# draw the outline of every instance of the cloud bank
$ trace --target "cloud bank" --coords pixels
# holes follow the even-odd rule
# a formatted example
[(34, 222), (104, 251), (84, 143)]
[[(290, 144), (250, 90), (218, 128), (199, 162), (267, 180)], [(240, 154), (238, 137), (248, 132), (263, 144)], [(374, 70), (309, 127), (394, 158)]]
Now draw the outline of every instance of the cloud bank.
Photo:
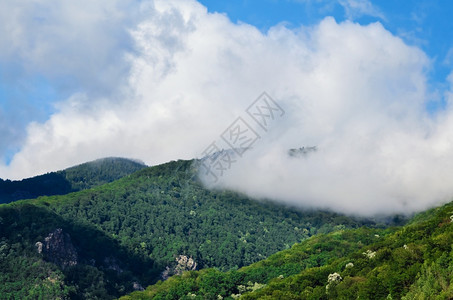
[[(450, 200), (453, 193), (453, 113), (450, 105), (434, 117), (428, 115), (425, 106), (428, 98), (426, 73), (431, 66), (429, 58), (419, 49), (408, 45), (377, 23), (364, 26), (351, 22), (337, 23), (333, 18), (326, 18), (315, 26), (291, 29), (278, 25), (263, 33), (248, 24), (234, 24), (225, 15), (208, 13), (205, 7), (194, 1), (155, 1), (141, 3), (133, 13), (134, 21), (114, 3), (93, 8), (92, 23), (85, 23), (87, 16), (71, 15), (69, 30), (72, 25), (85, 24), (81, 34), (69, 36), (57, 30), (60, 21), (66, 24), (65, 17), (49, 16), (48, 29), (55, 34), (37, 49), (32, 46), (28, 34), (33, 35), (33, 29), (28, 27), (18, 32), (19, 38), (3, 45), (0, 57), (16, 53), (28, 53), (19, 58), (50, 77), (68, 76), (76, 79), (80, 90), (56, 104), (57, 112), (46, 122), (29, 124), (24, 144), (8, 166), (0, 164), (0, 178), (20, 178), (67, 167), (71, 165), (106, 156), (121, 156), (138, 158), (151, 165), (174, 159), (198, 157), (265, 89), (287, 112), (279, 123), (250, 150), (220, 180), (217, 187), (234, 189), (259, 198), (269, 198), (302, 207), (329, 208), (337, 211), (365, 215), (380, 213), (409, 213)], [(317, 145), (317, 152), (300, 159), (287, 157), (287, 149)], [(70, 49), (81, 41), (90, 47), (79, 53)], [(54, 53), (59, 60), (57, 64), (47, 63)], [(75, 12), (86, 13), (81, 3)], [(110, 15), (114, 17), (112, 22), (101, 22)], [(445, 96), (449, 105), (452, 96), (448, 91)], [(13, 27), (13, 20), (2, 21)], [(41, 5), (52, 3), (42, 0)]]

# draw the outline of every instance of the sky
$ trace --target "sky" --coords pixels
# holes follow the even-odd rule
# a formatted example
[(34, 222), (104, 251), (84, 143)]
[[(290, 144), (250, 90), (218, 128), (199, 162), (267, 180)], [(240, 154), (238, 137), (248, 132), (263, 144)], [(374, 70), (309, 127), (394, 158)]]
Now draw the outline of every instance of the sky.
[[(237, 124), (247, 125), (256, 138), (253, 148), (237, 157), (235, 166), (228, 169), (219, 181), (205, 183), (215, 188), (234, 189), (258, 198), (269, 198), (297, 206), (323, 208), (359, 215), (410, 213), (449, 201), (453, 195), (453, 111), (452, 106), (453, 26), (448, 15), (453, 7), (451, 1), (289, 0), (238, 1), (150, 0), (53, 2), (49, 0), (19, 1), (0, 1), (0, 178), (20, 179), (57, 170), (102, 157), (117, 156), (139, 159), (152, 166), (172, 160), (202, 157), (213, 144), (220, 149), (227, 148), (226, 135)], [(249, 110), (264, 91), (280, 109), (269, 129), (259, 125)], [(287, 149), (316, 146), (318, 151), (297, 158), (287, 156)]]

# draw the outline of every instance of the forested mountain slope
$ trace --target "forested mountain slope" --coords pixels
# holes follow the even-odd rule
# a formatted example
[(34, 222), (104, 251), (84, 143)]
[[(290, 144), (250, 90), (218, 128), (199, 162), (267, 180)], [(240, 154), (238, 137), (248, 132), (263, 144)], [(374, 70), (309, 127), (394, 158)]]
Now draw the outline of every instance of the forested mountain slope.
[(114, 181), (142, 169), (147, 166), (137, 161), (121, 158), (105, 158), (72, 167), (67, 169), (17, 181), (4, 180), (0, 179), (0, 203), (7, 203), (22, 199), (32, 199), (40, 196), (61, 195), (97, 186)]
[(258, 261), (318, 233), (325, 233), (336, 229), (358, 227), (365, 224), (376, 226), (373, 222), (355, 219), (334, 213), (317, 211), (302, 211), (269, 202), (251, 200), (243, 195), (228, 191), (213, 191), (205, 189), (197, 180), (197, 168), (193, 161), (177, 161), (141, 170), (114, 182), (90, 189), (61, 196), (41, 197), (34, 200), (23, 200), (0, 206), (0, 251), (1, 259), (0, 274), (3, 283), (0, 293), (9, 300), (26, 295), (65, 295), (75, 298), (103, 299), (117, 297), (157, 281), (165, 270), (168, 276), (181, 270), (176, 265), (176, 259), (193, 261), (189, 268), (217, 267), (221, 270), (236, 269)]
[(419, 214), (407, 226), (384, 229), (373, 229), (365, 228), (340, 230), (329, 234), (318, 235), (266, 259), (236, 271), (222, 272), (212, 269), (186, 272), (181, 276), (174, 276), (168, 280), (149, 287), (144, 292), (136, 292), (121, 299), (303, 299), (453, 299), (453, 202), (441, 207)]

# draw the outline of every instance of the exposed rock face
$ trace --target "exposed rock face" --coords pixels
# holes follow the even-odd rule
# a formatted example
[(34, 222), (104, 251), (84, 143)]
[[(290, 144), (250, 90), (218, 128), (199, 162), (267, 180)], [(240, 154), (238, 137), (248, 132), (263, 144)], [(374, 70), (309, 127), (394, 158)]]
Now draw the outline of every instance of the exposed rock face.
[(108, 269), (116, 271), (119, 274), (123, 272), (123, 271), (120, 267), (118, 262), (117, 259), (111, 256), (110, 257), (106, 257), (104, 260), (104, 263)]
[(133, 282), (133, 289), (136, 291), (144, 291), (144, 289), (141, 284), (137, 282)]
[(176, 258), (177, 266), (176, 264), (175, 270), (178, 275), (183, 273), (181, 272), (185, 271), (196, 270), (197, 264), (193, 259), (188, 257), (184, 255), (180, 255)]
[(77, 265), (78, 261), (78, 255), (76, 250), (74, 246), (71, 241), (70, 235), (68, 233), (64, 233), (62, 229), (59, 228), (49, 234), (44, 240), (44, 242), (38, 242), (35, 244), (37, 248), (38, 253), (43, 253), (45, 259), (56, 264), (61, 267), (64, 268)]
[(38, 241), (35, 245), (39, 254), (43, 253), (42, 252), (43, 247), (43, 243)]
[(179, 256), (175, 258), (177, 265), (172, 268), (171, 269), (168, 265), (166, 268), (167, 269), (163, 271), (161, 275), (162, 279), (165, 280), (169, 278), (170, 276), (175, 275), (179, 275), (183, 273), (185, 271), (189, 271), (196, 270), (197, 266), (197, 263), (192, 259), (194, 258), (190, 258), (185, 255), (179, 255)]

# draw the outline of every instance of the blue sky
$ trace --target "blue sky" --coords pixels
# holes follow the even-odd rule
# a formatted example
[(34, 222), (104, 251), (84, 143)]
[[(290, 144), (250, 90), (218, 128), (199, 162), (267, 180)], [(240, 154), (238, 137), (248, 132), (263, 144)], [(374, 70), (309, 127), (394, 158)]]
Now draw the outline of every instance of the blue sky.
[[(453, 64), (453, 41), (451, 37), (453, 30), (453, 23), (450, 15), (453, 10), (453, 2), (449, 1), (408, 0), (403, 1), (319, 0), (231, 0), (227, 1), (201, 0), (200, 2), (207, 7), (209, 12), (219, 12), (225, 14), (234, 22), (252, 24), (265, 33), (271, 26), (281, 23), (290, 28), (315, 25), (327, 16), (333, 16), (338, 23), (348, 20), (364, 25), (374, 22), (381, 22), (387, 30), (400, 37), (408, 44), (421, 48), (432, 60), (432, 69), (428, 70), (428, 77), (431, 89), (435, 92), (444, 89), (446, 85), (446, 78), (450, 72)], [(4, 139), (0, 144), (0, 160), (9, 163), (14, 153), (18, 150), (25, 137), (25, 130), (30, 122), (44, 122), (55, 110), (54, 103), (62, 100), (78, 90), (93, 89), (82, 82), (78, 87), (79, 79), (71, 78), (72, 74), (47, 74), (38, 70), (28, 69), (20, 61), (0, 61), (0, 115), (3, 119), (0, 124)], [(433, 102), (426, 105), (433, 111), (444, 105), (439, 93), (433, 93)]]
[(55, 111), (53, 103), (61, 99), (50, 82), (36, 74), (35, 76), (14, 78), (6, 78), (6, 76), (1, 76), (0, 85), (0, 114), (1, 118), (0, 125), (0, 130), (2, 130), (3, 140), (0, 144), (1, 155), (5, 163), (9, 163), (16, 152), (20, 150), (21, 144), (26, 135), (25, 128), (31, 122), (43, 122), (47, 120), (51, 114)]
[[(60, 169), (102, 157), (116, 156), (140, 159), (149, 165), (197, 157), (265, 90), (287, 111), (277, 133), (266, 135), (253, 156), (241, 164), (226, 186), (254, 196), (277, 199), (294, 205), (312, 205), (360, 214), (415, 211), (443, 202), (453, 194), (453, 76), (452, 1), (292, 0), (231, 1), (189, 0), (85, 0), (57, 2), (50, 0), (18, 0), (0, 2), (0, 178), (20, 179)], [(287, 158), (286, 149), (317, 145), (319, 150), (313, 159), (296, 162)], [(278, 187), (269, 182), (282, 182)]]
[[(376, 1), (362, 1), (346, 0), (342, 1), (330, 0), (286, 0), (282, 1), (272, 0), (250, 0), (246, 1), (238, 0), (221, 1), (209, 0), (200, 0), (211, 12), (218, 12), (227, 14), (230, 19), (235, 22), (244, 22), (255, 26), (264, 32), (277, 24), (282, 23), (291, 28), (314, 25), (327, 16), (333, 16), (337, 22), (352, 21), (364, 25), (374, 22), (380, 22), (384, 27), (395, 35), (400, 37), (408, 44), (421, 48), (432, 60), (432, 69), (428, 70), (428, 79), (433, 93), (431, 102), (427, 103), (427, 109), (433, 113), (444, 107), (445, 103), (438, 91), (446, 88), (446, 79), (450, 72), (453, 65), (453, 22), (450, 15), (453, 10), (453, 2), (445, 0), (414, 0), (394, 1), (390, 0)], [(353, 3), (368, 3), (367, 9), (354, 8)]]
[[(287, 26), (293, 28), (317, 24), (321, 20), (327, 16), (333, 16), (338, 23), (348, 20), (364, 25), (374, 22), (381, 22), (387, 30), (400, 37), (407, 43), (422, 48), (434, 62), (434, 66), (430, 73), (433, 85), (443, 84), (446, 77), (450, 72), (453, 61), (453, 44), (453, 22), (451, 16), (453, 9), (453, 2), (446, 0), (413, 0), (395, 1), (391, 0), (371, 1), (300, 0), (249, 0), (245, 1), (239, 0), (220, 1), (212, 0), (200, 0), (211, 12), (218, 12), (227, 14), (230, 19), (235, 22), (244, 22), (255, 26), (265, 32), (271, 27), (282, 22)], [(348, 3), (368, 2), (373, 6), (372, 10), (353, 9)]]
[[(446, 78), (450, 72), (453, 64), (453, 48), (451, 12), (453, 8), (453, 2), (449, 1), (412, 0), (397, 1), (321, 0), (231, 0), (227, 1), (201, 0), (200, 2), (207, 7), (209, 12), (219, 12), (227, 15), (235, 23), (244, 22), (255, 26), (265, 33), (271, 27), (281, 23), (290, 28), (313, 25), (318, 23), (327, 16), (333, 16), (338, 23), (348, 20), (364, 25), (374, 22), (381, 22), (387, 30), (400, 37), (408, 44), (421, 48), (432, 60), (432, 69), (428, 70), (428, 79), (433, 91), (442, 91), (446, 84)], [(73, 92), (85, 88), (92, 89), (92, 87), (78, 86), (70, 79), (62, 80), (67, 74), (62, 73), (60, 78), (56, 78), (55, 74), (44, 74), (38, 70), (29, 70), (19, 61), (0, 61), (0, 115), (3, 119), (0, 125), (4, 138), (0, 145), (0, 156), (4, 162), (9, 163), (13, 155), (19, 148), (25, 136), (25, 129), (30, 122), (44, 122), (55, 110), (53, 104), (64, 99)], [(433, 102), (426, 105), (433, 111), (444, 105), (439, 94), (433, 93)]]
[[(451, 70), (453, 63), (453, 41), (452, 37), (453, 27), (451, 16), (453, 9), (453, 2), (445, 0), (441, 1), (421, 0), (389, 1), (327, 0), (231, 0), (227, 1), (207, 0), (199, 1), (207, 7), (209, 12), (218, 12), (226, 14), (234, 22), (244, 22), (255, 26), (264, 32), (276, 24), (283, 23), (290, 28), (314, 25), (327, 16), (333, 16), (338, 23), (348, 20), (362, 24), (368, 24), (372, 22), (381, 22), (385, 28), (397, 36), (401, 37), (407, 44), (419, 47), (432, 59), (432, 67), (429, 71), (428, 78), (433, 91), (442, 90), (446, 84), (445, 80)], [(42, 74), (37, 70), (24, 70), (24, 66), (14, 61), (2, 61), (0, 65), (0, 112), (3, 119), (0, 125), (3, 131), (4, 142), (0, 143), (0, 156), (4, 162), (9, 163), (14, 153), (18, 150), (25, 136), (25, 129), (31, 121), (44, 122), (54, 111), (53, 103), (66, 98), (70, 93), (86, 87), (68, 84), (62, 84), (62, 79), (48, 76)], [(428, 108), (434, 111), (443, 105), (442, 98), (434, 92), (433, 102), (427, 104)], [(353, 3), (368, 2), (363, 8), (354, 7)], [(9, 123), (15, 129), (7, 128)]]
[[(95, 4), (88, 1), (82, 3), (52, 4), (51, 0), (33, 4), (21, 0), (15, 3), (0, 3), (0, 33), (3, 38), (0, 42), (0, 115), (0, 164), (9, 165), (15, 154), (23, 150), (25, 144), (35, 140), (27, 131), (31, 124), (41, 124), (45, 128), (52, 128), (48, 122), (53, 115), (60, 116), (61, 108), (75, 107), (77, 111), (108, 100), (112, 105), (120, 104), (126, 93), (134, 93), (127, 85), (132, 69), (129, 56), (139, 56), (141, 51), (130, 34), (143, 21), (153, 17), (154, 12), (147, 12), (147, 1), (101, 1)], [(453, 9), (453, 1), (379, 1), (357, 0), (235, 0), (225, 1), (201, 0), (200, 3), (206, 6), (209, 12), (218, 12), (227, 15), (233, 24), (247, 23), (257, 27), (265, 36), (270, 27), (281, 24), (295, 31), (301, 28), (317, 26), (328, 16), (333, 16), (338, 24), (348, 21), (365, 26), (377, 21), (393, 35), (402, 39), (406, 44), (423, 50), (431, 61), (428, 65), (427, 76), (429, 93), (426, 105), (433, 114), (445, 105), (443, 94), (450, 88), (446, 79), (453, 67), (453, 23), (449, 14)], [(161, 22), (162, 40), (150, 45), (170, 45), (154, 62), (171, 56), (183, 43), (178, 44), (191, 29), (184, 32), (172, 32), (170, 28), (182, 25), (173, 21)], [(182, 9), (186, 3), (174, 1)], [(171, 66), (172, 62), (164, 62), (163, 66)], [(174, 35), (167, 39), (166, 34)]]

